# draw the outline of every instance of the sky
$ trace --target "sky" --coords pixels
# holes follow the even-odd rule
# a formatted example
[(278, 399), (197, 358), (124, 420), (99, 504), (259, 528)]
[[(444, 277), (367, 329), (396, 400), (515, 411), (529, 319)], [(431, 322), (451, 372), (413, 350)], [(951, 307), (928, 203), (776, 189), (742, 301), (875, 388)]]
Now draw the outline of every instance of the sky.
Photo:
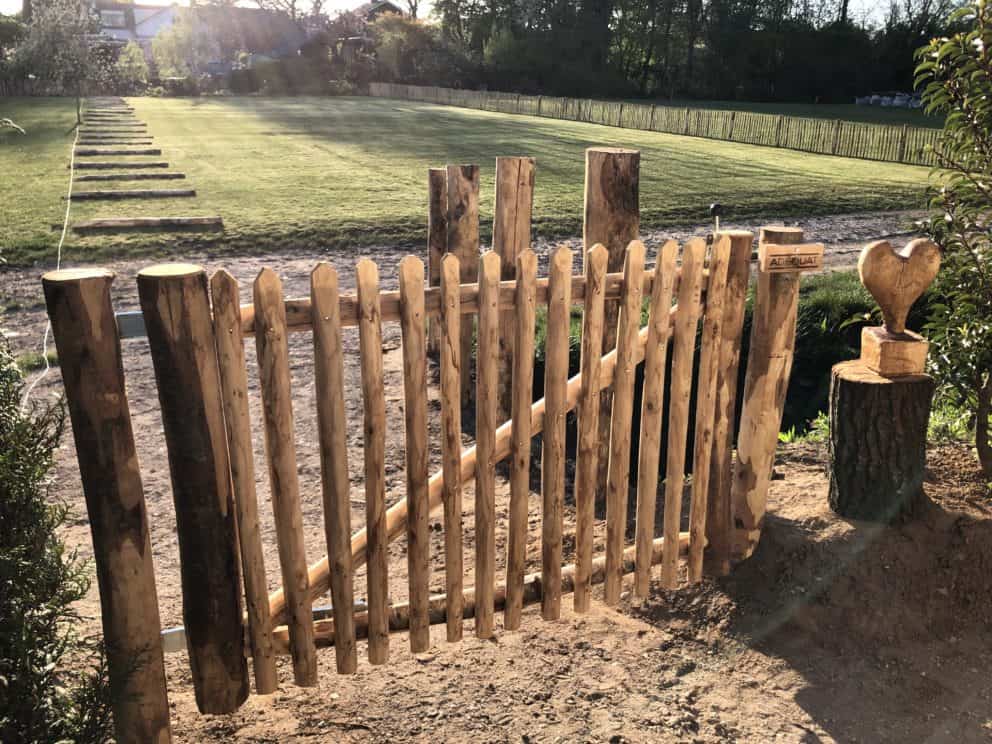
[[(850, 11), (853, 17), (861, 17), (864, 13), (876, 20), (880, 20), (889, 5), (889, 0), (851, 0)], [(364, 0), (327, 0), (324, 6), (330, 13), (353, 8), (363, 4)], [(21, 8), (22, 0), (0, 0), (0, 13), (7, 14), (18, 12)], [(432, 0), (421, 0), (419, 8), (419, 15), (424, 18), (428, 17), (432, 6)], [(167, 5), (172, 4), (166, 0), (137, 0), (140, 4), (159, 5)], [(179, 5), (188, 5), (188, 0), (186, 0)]]

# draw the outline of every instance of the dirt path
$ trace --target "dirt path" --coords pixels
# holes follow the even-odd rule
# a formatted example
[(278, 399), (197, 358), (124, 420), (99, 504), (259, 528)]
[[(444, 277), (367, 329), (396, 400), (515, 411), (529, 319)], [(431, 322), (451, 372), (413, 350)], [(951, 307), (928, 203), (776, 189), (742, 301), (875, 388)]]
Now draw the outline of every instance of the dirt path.
[[(449, 646), (438, 628), (431, 652), (412, 657), (403, 634), (394, 637), (390, 665), (374, 668), (363, 661), (356, 677), (336, 677), (331, 650), (320, 651), (321, 683), (315, 690), (294, 688), (286, 664), (281, 664), (282, 691), (266, 699), (253, 696), (239, 713), (222, 718), (197, 715), (185, 653), (166, 657), (177, 742), (400, 741), (893, 741), (988, 741), (992, 736), (992, 690), (986, 680), (992, 649), (992, 511), (969, 454), (957, 448), (932, 452), (928, 491), (935, 504), (920, 522), (882, 531), (835, 518), (827, 508), (822, 450), (788, 449), (772, 492), (773, 518), (758, 554), (727, 580), (667, 594), (659, 589), (646, 603), (625, 602), (619, 613), (600, 606), (581, 618), (567, 611), (551, 628), (530, 608), (521, 631)], [(128, 391), (146, 495), (163, 625), (182, 624), (175, 522), (157, 398), (146, 341), (124, 341)], [(324, 553), (310, 338), (296, 333), (290, 345), (306, 547), (311, 562)], [(19, 351), (35, 349), (45, 326), (37, 270), (0, 273), (6, 305), (2, 323)], [(242, 298), (249, 300), (250, 281), (263, 265), (277, 267), (291, 296), (305, 295), (314, 255), (280, 254), (248, 258), (182, 257), (214, 269), (224, 265), (242, 284)], [(357, 333), (344, 334), (353, 528), (364, 524)], [(67, 536), (84, 556), (92, 553), (72, 441), (68, 436), (58, 456), (56, 491), (75, 508)], [(854, 244), (904, 228), (910, 216), (878, 215), (805, 223), (810, 240), (857, 234)], [(384, 325), (385, 382), (389, 420), (403, 420), (399, 325)], [(276, 589), (279, 574), (260, 427), (255, 426), (255, 455), (270, 587)], [(391, 504), (403, 496), (403, 426), (389, 427), (386, 462), (387, 498)], [(115, 304), (118, 310), (138, 309), (134, 275), (148, 261), (116, 261)], [(406, 566), (403, 540), (390, 547), (391, 599), (405, 600)], [(384, 288), (396, 287), (395, 267), (404, 249), (364, 251), (380, 262)], [(531, 494), (530, 570), (538, 569), (540, 497)], [(95, 585), (80, 607), (86, 631), (99, 631), (99, 607)], [(353, 289), (355, 256), (327, 255), (338, 268), (344, 291)], [(443, 582), (441, 532), (434, 529), (432, 587)], [(57, 369), (37, 387), (41, 398), (61, 392)], [(466, 555), (471, 556), (472, 490), (465, 493)], [(507, 491), (499, 486), (497, 535), (505, 535)], [(432, 382), (431, 439), (437, 441), (439, 411)], [(253, 421), (257, 423), (257, 373), (250, 360)], [(356, 599), (364, 596), (364, 571), (356, 576)], [(570, 503), (565, 534), (572, 533)]]

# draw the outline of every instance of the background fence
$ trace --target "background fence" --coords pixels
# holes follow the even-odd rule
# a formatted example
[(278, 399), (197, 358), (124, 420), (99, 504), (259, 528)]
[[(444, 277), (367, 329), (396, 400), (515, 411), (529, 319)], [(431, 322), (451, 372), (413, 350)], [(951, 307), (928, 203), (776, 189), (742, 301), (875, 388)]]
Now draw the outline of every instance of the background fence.
[(371, 83), (371, 96), (421, 101), (505, 113), (532, 115), (575, 121), (783, 148), (815, 153), (918, 165), (933, 165), (937, 162), (927, 146), (936, 143), (940, 130), (903, 125), (887, 125), (747, 112), (543, 96), (536, 96), (490, 91), (476, 91), (385, 83)]

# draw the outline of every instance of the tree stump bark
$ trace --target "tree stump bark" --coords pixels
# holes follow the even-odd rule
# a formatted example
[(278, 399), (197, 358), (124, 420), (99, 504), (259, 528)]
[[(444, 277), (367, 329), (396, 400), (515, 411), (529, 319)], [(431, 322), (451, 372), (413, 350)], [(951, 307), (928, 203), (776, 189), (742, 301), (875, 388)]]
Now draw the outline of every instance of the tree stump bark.
[(921, 374), (889, 378), (878, 375), (858, 361), (849, 361), (833, 366), (830, 395), (830, 456), (831, 464), (829, 502), (835, 512), (848, 518), (885, 522), (912, 515), (924, 501), (923, 486), (926, 457), (926, 436), (935, 381), (930, 376)]

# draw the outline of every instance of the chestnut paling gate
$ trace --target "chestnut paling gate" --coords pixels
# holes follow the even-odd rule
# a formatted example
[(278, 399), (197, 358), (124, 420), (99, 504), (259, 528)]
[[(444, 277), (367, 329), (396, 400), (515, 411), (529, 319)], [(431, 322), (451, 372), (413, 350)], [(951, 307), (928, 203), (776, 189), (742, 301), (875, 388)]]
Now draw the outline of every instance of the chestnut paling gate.
[[(460, 258), (451, 252), (440, 261), (439, 286), (425, 287), (425, 266), (412, 255), (399, 264), (399, 291), (380, 291), (376, 264), (359, 260), (355, 295), (340, 294), (335, 269), (320, 263), (312, 271), (310, 298), (284, 299), (279, 276), (265, 268), (254, 282), (253, 304), (240, 306), (238, 283), (227, 273), (184, 264), (157, 265), (139, 273), (138, 288), (160, 394), (178, 526), (186, 639), (198, 706), (204, 713), (232, 712), (249, 695), (248, 655), (260, 695), (278, 688), (275, 656), (289, 653), (296, 685), (314, 685), (318, 678), (317, 646), (334, 645), (337, 672), (352, 673), (358, 665), (357, 638), (366, 638), (369, 663), (388, 662), (391, 631), (408, 630), (411, 650), (427, 650), (430, 624), (446, 623), (449, 642), (461, 639), (464, 619), (473, 617), (476, 636), (492, 636), (501, 612), (505, 631), (519, 628), (522, 606), (540, 601), (542, 618), (555, 620), (568, 593), (577, 613), (589, 609), (592, 585), (602, 583), (605, 603), (617, 604), (624, 576), (633, 573), (633, 591), (644, 596), (655, 577), (668, 589), (678, 585), (682, 558), (689, 582), (728, 571), (733, 556), (747, 555), (757, 540), (791, 360), (799, 269), (811, 263), (791, 259), (823, 248), (799, 245), (801, 230), (767, 228), (764, 239), (735, 470), (732, 464), (739, 356), (753, 237), (749, 232), (730, 232), (660, 247), (653, 270), (645, 267), (645, 246), (636, 240), (625, 247), (622, 272), (609, 273), (607, 249), (597, 244), (584, 255), (581, 275), (567, 247), (552, 252), (547, 278), (537, 278), (537, 257), (528, 249), (515, 256), (515, 280), (501, 281), (500, 255), (487, 251), (477, 261), (478, 281), (465, 284)], [(46, 274), (44, 286), (64, 378), (93, 536), (111, 673), (129, 688), (114, 709), (119, 741), (166, 742), (170, 737), (159, 619), (145, 508), (124, 386), (120, 339), (110, 299), (111, 273), (97, 269)], [(296, 332), (312, 333), (327, 556), (309, 567), (304, 550), (287, 337)], [(399, 322), (402, 329), (407, 497), (386, 509), (384, 472), (386, 412), (380, 331), (384, 322)], [(244, 348), (252, 338), (258, 360), (264, 434), (283, 588), (269, 597), (258, 521)], [(365, 528), (351, 534), (341, 328), (359, 327), (364, 431)], [(542, 434), (541, 572), (525, 574), (531, 438)], [(439, 337), (442, 468), (428, 471), (427, 319)], [(574, 564), (563, 565), (566, 412), (577, 409)], [(461, 443), (464, 329), (476, 323), (476, 445), (464, 449)], [(496, 571), (495, 465), (509, 460), (510, 499), (505, 570)], [(387, 546), (404, 535), (407, 543), (409, 602), (389, 604)], [(474, 480), (474, 586), (462, 586), (462, 487)], [(443, 509), (445, 594), (430, 595), (429, 514)], [(514, 340), (510, 419), (498, 416), (501, 326)], [(532, 402), (537, 308), (546, 308), (545, 397)], [(629, 482), (636, 365), (645, 364), (636, 483)], [(581, 372), (568, 379), (569, 323), (573, 304), (582, 306)], [(654, 533), (664, 418), (668, 417), (662, 535)], [(613, 389), (609, 443), (600, 450), (600, 393)], [(594, 502), (606, 503), (605, 549), (594, 555)], [(608, 304), (619, 304), (615, 348), (602, 354)], [(367, 606), (355, 607), (352, 573), (367, 565)], [(693, 452), (688, 529), (681, 530), (688, 446)], [(330, 591), (334, 617), (314, 621), (312, 601)], [(636, 492), (634, 540), (627, 545), (628, 493)], [(596, 486), (601, 450), (606, 452), (606, 488)]]

